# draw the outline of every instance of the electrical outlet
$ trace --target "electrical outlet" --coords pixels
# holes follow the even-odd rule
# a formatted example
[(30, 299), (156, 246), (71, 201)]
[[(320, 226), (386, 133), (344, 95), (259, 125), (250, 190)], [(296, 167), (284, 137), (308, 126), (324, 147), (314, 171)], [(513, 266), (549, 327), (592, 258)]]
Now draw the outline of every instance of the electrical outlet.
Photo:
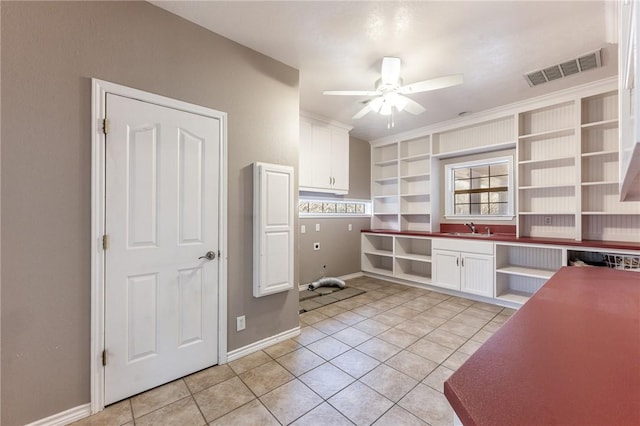
[(237, 322), (237, 331), (240, 331), (245, 330), (246, 326), (246, 318), (243, 314), (243, 316), (239, 316), (236, 318)]
[(301, 232), (302, 234), (306, 233), (306, 227), (305, 225), (301, 225)]
[(316, 251), (320, 250), (320, 244), (319, 242), (315, 242), (314, 241), (313, 246), (314, 251)]
[(315, 231), (318, 232), (320, 231), (320, 225), (319, 223), (315, 225)]
[(352, 224), (348, 224), (348, 231), (352, 231), (353, 227), (352, 228)]
[(544, 225), (551, 225), (552, 223), (552, 217), (548, 216), (547, 216), (545, 217), (544, 218)]

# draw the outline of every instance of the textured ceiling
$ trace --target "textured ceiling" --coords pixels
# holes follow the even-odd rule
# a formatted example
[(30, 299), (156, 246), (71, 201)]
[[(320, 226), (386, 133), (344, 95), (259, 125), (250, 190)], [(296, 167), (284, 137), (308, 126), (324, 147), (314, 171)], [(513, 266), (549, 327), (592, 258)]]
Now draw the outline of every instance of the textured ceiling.
[[(476, 112), (611, 76), (617, 73), (615, 2), (593, 1), (495, 1), (422, 1), (418, 2), (318, 1), (287, 2), (205, 1), (151, 1), (156, 5), (233, 40), (300, 70), (300, 106), (303, 110), (354, 126), (351, 134), (365, 140), (371, 140), (454, 118), (461, 112)], [(402, 58), (402, 77), (405, 84), (455, 73), (464, 73), (464, 85), (410, 96), (428, 110), (417, 117), (404, 112), (395, 115), (395, 128), (387, 129), (387, 118), (372, 112), (358, 121), (350, 118), (360, 109), (366, 97), (333, 97), (321, 95), (323, 90), (372, 90), (379, 75), (382, 56), (396, 56)], [(531, 88), (522, 77), (524, 73), (568, 60), (601, 47), (603, 67)]]

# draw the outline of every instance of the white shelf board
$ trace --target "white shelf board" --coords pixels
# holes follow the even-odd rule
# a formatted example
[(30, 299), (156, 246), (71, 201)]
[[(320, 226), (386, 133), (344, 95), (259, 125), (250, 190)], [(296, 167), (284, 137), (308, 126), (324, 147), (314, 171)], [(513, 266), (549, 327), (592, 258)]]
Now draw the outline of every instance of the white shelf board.
[(430, 154), (428, 153), (424, 153), (422, 154), (418, 154), (404, 157), (400, 157), (400, 160), (403, 161), (415, 161), (424, 159), (428, 159), (430, 156)]
[(371, 198), (376, 199), (394, 198), (398, 198), (398, 195), (394, 194), (392, 195), (376, 195)]
[(604, 211), (584, 211), (583, 210), (582, 215), (598, 215), (602, 216), (607, 215), (625, 215), (636, 216), (640, 215), (640, 213), (636, 212), (626, 212)]
[(398, 160), (397, 159), (391, 159), (380, 161), (374, 163), (375, 166), (387, 166), (396, 164)]
[(583, 157), (589, 157), (604, 156), (611, 155), (615, 154), (616, 156), (618, 154), (618, 150), (607, 150), (603, 151), (587, 152), (580, 155)]
[(513, 275), (524, 276), (543, 279), (549, 279), (557, 271), (538, 268), (515, 266), (507, 266), (496, 269), (496, 272), (508, 274)]
[(575, 132), (575, 128), (570, 126), (569, 128), (565, 128), (536, 133), (531, 134), (521, 135), (517, 138), (520, 140), (523, 140), (535, 138), (549, 138), (557, 136), (565, 135), (569, 135)]
[(377, 178), (376, 178), (372, 180), (376, 183), (391, 183), (398, 180), (398, 177), (393, 176), (395, 177)]
[(553, 212), (549, 211), (545, 212), (524, 212), (520, 211), (522, 212), (518, 212), (518, 215), (546, 215), (550, 216), (557, 215), (574, 215), (577, 213), (575, 212)]
[(367, 272), (371, 272), (382, 275), (391, 275), (393, 274), (391, 270), (380, 268), (371, 267), (369, 268), (363, 268), (363, 271)]
[(422, 173), (420, 174), (408, 175), (400, 176), (401, 179), (415, 180), (420, 179), (427, 179), (430, 177), (430, 173)]
[(575, 184), (571, 183), (566, 183), (568, 184), (547, 185), (526, 186), (521, 186), (517, 189), (521, 190), (525, 190), (544, 189), (562, 188), (569, 187), (575, 187)]
[(364, 250), (363, 252), (364, 254), (368, 254), (380, 256), (389, 257), (393, 257), (393, 255), (392, 251), (384, 250)]
[(401, 213), (400, 214), (404, 216), (429, 216), (430, 214), (431, 213), (423, 211), (421, 212), (413, 212), (401, 211)]
[(403, 273), (399, 274), (396, 274), (395, 277), (400, 279), (428, 284), (431, 283), (431, 277), (421, 276), (423, 275), (410, 274)]
[(430, 196), (430, 193), (426, 192), (422, 192), (424, 193), (406, 193), (400, 194), (400, 197), (408, 197), (425, 196)]
[(412, 254), (406, 254), (404, 255), (396, 255), (395, 258), (398, 259), (404, 259), (408, 260), (417, 261), (428, 263), (432, 263), (432, 259), (431, 256), (426, 255)]
[(617, 181), (598, 181), (596, 182), (584, 182), (580, 185), (585, 186), (598, 186), (615, 185), (619, 185), (619, 182)]
[(568, 160), (575, 160), (575, 156), (565, 156), (563, 157), (557, 157), (544, 159), (534, 160), (523, 160), (518, 162), (518, 164), (522, 165), (531, 164), (538, 164), (547, 163), (558, 162)]
[(611, 120), (606, 120), (595, 122), (586, 123), (581, 126), (583, 129), (598, 128), (602, 127), (607, 128), (611, 128), (615, 127), (619, 125), (618, 119), (609, 119)]
[(532, 295), (528, 293), (514, 290), (507, 290), (496, 297), (496, 299), (522, 304), (526, 303)]

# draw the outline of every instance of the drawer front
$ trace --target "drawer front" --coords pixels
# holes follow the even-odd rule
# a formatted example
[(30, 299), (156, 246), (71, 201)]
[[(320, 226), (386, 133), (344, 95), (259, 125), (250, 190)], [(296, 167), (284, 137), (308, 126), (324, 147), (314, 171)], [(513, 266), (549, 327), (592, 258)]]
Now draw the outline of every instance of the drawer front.
[(494, 251), (494, 243), (490, 241), (478, 241), (471, 239), (449, 238), (434, 238), (432, 241), (432, 247), (435, 249), (441, 249), (469, 253), (473, 253), (493, 255)]

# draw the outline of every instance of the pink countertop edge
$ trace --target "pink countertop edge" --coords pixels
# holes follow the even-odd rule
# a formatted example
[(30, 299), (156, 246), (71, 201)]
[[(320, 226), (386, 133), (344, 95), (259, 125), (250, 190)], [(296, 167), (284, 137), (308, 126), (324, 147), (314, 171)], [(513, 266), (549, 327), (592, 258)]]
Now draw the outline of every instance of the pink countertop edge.
[(602, 268), (585, 268), (563, 267), (444, 383), (445, 396), (464, 425), (633, 425), (640, 425), (640, 273)]
[(381, 233), (399, 235), (417, 236), (445, 238), (470, 239), (484, 241), (511, 242), (527, 244), (535, 244), (558, 245), (578, 247), (589, 247), (609, 249), (630, 250), (640, 250), (640, 242), (607, 241), (593, 240), (587, 240), (577, 241), (573, 239), (517, 237), (512, 234), (495, 234), (485, 237), (467, 237), (463, 235), (452, 235), (447, 232), (400, 231), (384, 229), (363, 229), (361, 233)]

